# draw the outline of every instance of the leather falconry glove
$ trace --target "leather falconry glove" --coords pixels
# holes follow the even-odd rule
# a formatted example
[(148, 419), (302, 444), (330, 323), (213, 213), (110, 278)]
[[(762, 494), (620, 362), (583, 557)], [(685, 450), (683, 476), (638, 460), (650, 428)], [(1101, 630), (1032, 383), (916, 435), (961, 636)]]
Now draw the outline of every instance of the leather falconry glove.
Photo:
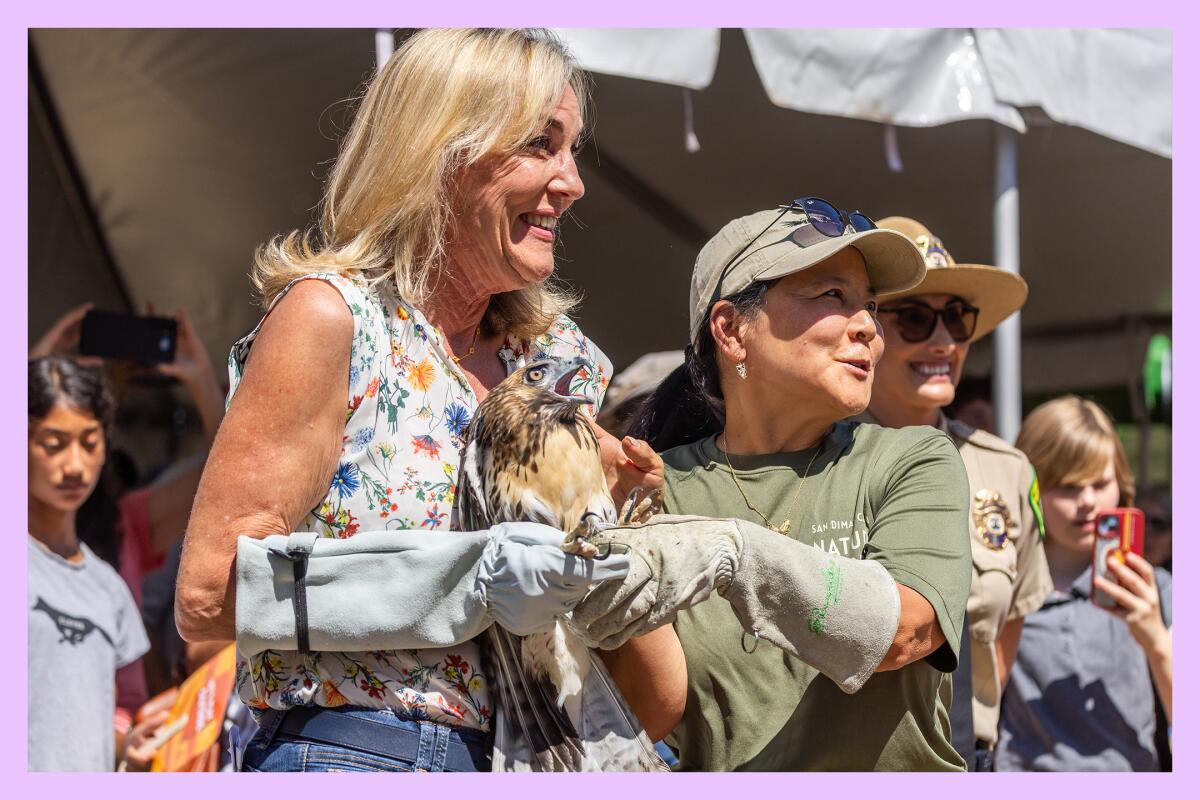
[(729, 602), (748, 636), (765, 639), (821, 671), (848, 693), (856, 692), (874, 672), (892, 644), (899, 621), (900, 601), (895, 581), (879, 562), (842, 557), (791, 539), (744, 520), (661, 515), (642, 525), (607, 529), (590, 540), (603, 550), (610, 543), (614, 552), (628, 551), (632, 559), (625, 579), (598, 585), (575, 607), (567, 623), (591, 646), (612, 650), (632, 638), (674, 621), (678, 612), (709, 598), (714, 591)]
[(238, 651), (247, 656), (267, 650), (364, 651), (445, 647), (466, 641), (485, 631), (494, 622), (520, 635), (551, 629), (595, 583), (625, 576), (630, 559), (618, 553), (599, 561), (571, 555), (562, 551), (563, 533), (554, 527), (528, 522), (508, 522), (480, 532), (424, 531), (368, 531), (346, 539), (323, 538), (310, 532), (256, 538), (239, 536), (237, 557), (236, 620)]

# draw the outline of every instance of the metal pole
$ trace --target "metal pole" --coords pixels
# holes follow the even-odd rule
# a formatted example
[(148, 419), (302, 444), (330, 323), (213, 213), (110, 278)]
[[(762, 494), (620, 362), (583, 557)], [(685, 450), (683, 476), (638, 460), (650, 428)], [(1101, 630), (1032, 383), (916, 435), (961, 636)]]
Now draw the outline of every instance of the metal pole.
[(376, 63), (376, 70), (377, 74), (381, 71), (395, 49), (395, 42), (393, 30), (389, 29), (377, 29), (375, 35)]
[[(994, 262), (997, 267), (1015, 274), (1020, 274), (1019, 199), (1017, 168), (1017, 154), (1018, 132), (1006, 126), (997, 124), (996, 129), (993, 224), (994, 232)], [(1003, 322), (994, 333), (993, 403), (998, 435), (1010, 443), (1015, 441), (1021, 422), (1021, 401), (1020, 316), (1019, 311)]]

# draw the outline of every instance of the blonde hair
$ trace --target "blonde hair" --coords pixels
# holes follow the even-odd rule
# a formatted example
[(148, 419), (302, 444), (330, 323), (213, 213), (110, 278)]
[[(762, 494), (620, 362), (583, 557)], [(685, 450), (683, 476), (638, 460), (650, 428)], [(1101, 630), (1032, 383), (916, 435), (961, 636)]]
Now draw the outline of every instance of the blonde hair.
[[(423, 306), (444, 263), (446, 234), (451, 220), (449, 179), (455, 171), (491, 155), (509, 156), (544, 129), (567, 84), (575, 90), (583, 116), (587, 97), (585, 78), (562, 43), (546, 30), (460, 29), (426, 29), (415, 33), (398, 49), (367, 88), (327, 183), (318, 226), (272, 239), (256, 251), (252, 280), (265, 306), (294, 279), (317, 271), (358, 272), (373, 283), (391, 278), (401, 298), (416, 307)], [(569, 290), (549, 281), (493, 296), (484, 320), (489, 328), (524, 338), (538, 336), (577, 301)]]
[(1135, 493), (1133, 475), (1113, 422), (1109, 415), (1094, 402), (1072, 395), (1067, 395), (1042, 404), (1036, 408), (1025, 418), (1016, 441), (1016, 447), (1025, 453), (1037, 471), (1040, 486), (1044, 490), (1092, 482), (1103, 473), (1111, 457), (1113, 463), (1122, 506), (1132, 505)]

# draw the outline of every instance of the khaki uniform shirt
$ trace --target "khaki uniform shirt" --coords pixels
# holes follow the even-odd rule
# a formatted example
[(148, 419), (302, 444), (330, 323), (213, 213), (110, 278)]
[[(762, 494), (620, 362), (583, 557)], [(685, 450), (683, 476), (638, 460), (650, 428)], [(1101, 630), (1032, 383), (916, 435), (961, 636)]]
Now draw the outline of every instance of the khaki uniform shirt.
[(939, 427), (951, 436), (963, 459), (969, 480), (972, 500), (969, 529), (974, 570), (967, 609), (972, 649), (973, 716), (976, 738), (993, 746), (997, 742), (1001, 691), (995, 642), (1004, 624), (1038, 610), (1053, 587), (1042, 544), (1041, 510), (1034, 470), (1024, 454), (1000, 438), (941, 415)]
[[(996, 436), (941, 415), (937, 427), (950, 436), (963, 459), (970, 485), (971, 507), (968, 523), (973, 569), (967, 612), (972, 648), (971, 652), (973, 697), (972, 710), (976, 739), (994, 746), (998, 739), (1001, 691), (995, 643), (1005, 623), (1038, 610), (1053, 587), (1042, 544), (1041, 510), (1034, 469), (1023, 453)], [(855, 418), (878, 424), (868, 412)]]

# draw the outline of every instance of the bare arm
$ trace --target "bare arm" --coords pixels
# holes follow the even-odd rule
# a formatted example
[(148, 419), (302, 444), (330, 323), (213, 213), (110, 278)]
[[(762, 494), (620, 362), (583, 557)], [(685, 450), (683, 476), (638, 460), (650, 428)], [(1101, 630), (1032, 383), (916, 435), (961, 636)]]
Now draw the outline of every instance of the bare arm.
[(1157, 642), (1153, 648), (1147, 651), (1147, 658), (1150, 668), (1152, 680), (1160, 698), (1168, 725), (1173, 725), (1172, 704), (1172, 642), (1171, 629), (1168, 628), (1162, 638)]
[(271, 312), (256, 339), (241, 382), (215, 440), (198, 489), (186, 535), (176, 591), (176, 624), (186, 641), (232, 640), (235, 636), (233, 575), (237, 535), (263, 536), (292, 532), (301, 518), (325, 495), (338, 462), (345, 419), (353, 319), (336, 290), (319, 280), (300, 282)]
[(682, 718), (686, 701), (687, 681), (686, 662), (680, 643), (672, 626), (666, 625), (645, 635), (631, 639), (619, 648), (609, 651), (601, 650), (597, 651), (626, 700), (652, 740), (657, 741), (672, 731)]
[(932, 605), (918, 592), (897, 582), (900, 597), (900, 615), (896, 633), (891, 646), (876, 671), (878, 672), (895, 670), (926, 657), (934, 652), (947, 640), (941, 629)]
[(1004, 624), (995, 642), (999, 683), (1001, 691), (1005, 690), (1015, 659), (1023, 627), (1024, 617), (1017, 617), (1010, 620)]

